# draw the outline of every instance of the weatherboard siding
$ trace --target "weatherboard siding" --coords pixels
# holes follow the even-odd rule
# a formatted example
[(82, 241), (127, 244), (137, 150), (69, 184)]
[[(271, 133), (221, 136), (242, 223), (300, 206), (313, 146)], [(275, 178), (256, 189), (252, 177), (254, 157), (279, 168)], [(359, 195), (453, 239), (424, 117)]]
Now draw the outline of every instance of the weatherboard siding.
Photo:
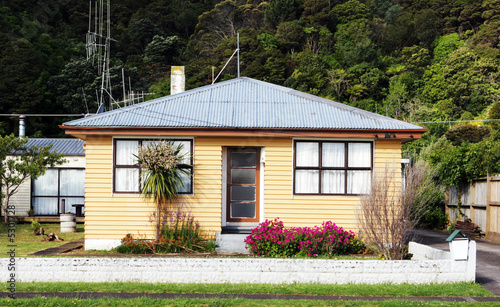
[[(359, 196), (303, 196), (293, 195), (293, 138), (194, 137), (194, 195), (183, 195), (175, 202), (176, 206), (182, 205), (186, 211), (190, 211), (210, 237), (221, 231), (223, 198), (223, 153), (225, 147), (254, 146), (265, 148), (264, 179), (263, 199), (264, 213), (260, 220), (279, 218), (288, 226), (308, 226), (321, 225), (322, 221), (330, 220), (347, 229), (356, 230), (355, 208), (359, 206)], [(147, 202), (138, 194), (129, 194), (113, 193), (112, 187), (113, 179), (113, 143), (111, 137), (89, 137), (87, 139), (86, 155), (87, 159), (86, 178), (86, 212), (85, 217), (86, 239), (121, 239), (128, 233), (146, 238), (153, 238), (154, 229), (149, 217), (154, 210), (154, 204)], [(401, 142), (396, 140), (376, 140), (374, 144), (374, 171), (384, 171), (387, 163), (395, 163), (395, 176), (400, 183)]]
[(85, 224), (85, 239), (121, 239), (128, 233), (136, 235), (148, 235), (153, 233), (153, 229), (149, 221), (149, 214), (153, 211), (152, 206), (143, 202), (139, 195), (135, 194), (113, 194), (113, 155), (112, 138), (103, 136), (95, 137), (87, 136), (86, 153), (87, 160), (86, 169), (86, 184), (85, 191), (86, 201)]

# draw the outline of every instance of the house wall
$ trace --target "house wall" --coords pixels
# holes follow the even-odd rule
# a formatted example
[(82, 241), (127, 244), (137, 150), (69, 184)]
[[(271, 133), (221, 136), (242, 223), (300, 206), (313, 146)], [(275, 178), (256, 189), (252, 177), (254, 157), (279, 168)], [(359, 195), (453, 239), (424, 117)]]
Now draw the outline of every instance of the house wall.
[[(31, 179), (27, 179), (24, 183), (21, 184), (19, 188), (17, 193), (12, 196), (9, 203), (15, 205), (16, 211), (16, 216), (28, 216), (27, 211), (31, 209)], [(64, 164), (54, 167), (57, 168), (85, 168), (85, 156), (65, 156), (66, 161)]]
[[(264, 215), (261, 220), (279, 218), (288, 226), (308, 226), (319, 225), (326, 220), (330, 220), (347, 229), (356, 230), (355, 214), (354, 210), (359, 204), (359, 196), (294, 196), (292, 192), (293, 174), (293, 138), (242, 138), (220, 137), (195, 137), (194, 142), (194, 194), (181, 196), (177, 202), (187, 208), (211, 238), (221, 231), (223, 190), (222, 183), (223, 148), (231, 146), (252, 146), (265, 147), (264, 186)], [(86, 200), (85, 231), (86, 249), (108, 249), (118, 245), (121, 239), (128, 233), (139, 237), (150, 238), (154, 237), (154, 229), (149, 217), (154, 210), (154, 204), (147, 202), (137, 194), (114, 194), (112, 189), (113, 175), (113, 158), (112, 137), (88, 136), (86, 140), (86, 181), (85, 194)], [(400, 180), (401, 141), (388, 139), (375, 140), (374, 153), (374, 171), (386, 171), (386, 163), (395, 163), (395, 177)]]

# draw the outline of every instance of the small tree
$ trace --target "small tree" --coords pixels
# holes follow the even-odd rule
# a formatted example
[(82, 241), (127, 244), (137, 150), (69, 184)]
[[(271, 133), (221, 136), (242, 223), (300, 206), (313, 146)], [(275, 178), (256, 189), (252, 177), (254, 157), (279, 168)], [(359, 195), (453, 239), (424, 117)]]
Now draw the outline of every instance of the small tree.
[(165, 211), (167, 204), (177, 197), (178, 193), (178, 188), (183, 186), (182, 177), (192, 175), (180, 166), (186, 155), (181, 153), (183, 147), (182, 143), (176, 146), (172, 141), (161, 141), (151, 143), (147, 146), (139, 149), (137, 157), (137, 163), (143, 170), (142, 174), (143, 182), (141, 193), (144, 198), (152, 197), (156, 205), (156, 240), (159, 239), (161, 224), (161, 213)]
[(374, 174), (370, 193), (362, 197), (360, 209), (357, 215), (358, 223), (363, 240), (374, 248), (387, 259), (403, 259), (405, 255), (405, 246), (411, 238), (413, 228), (415, 227), (441, 194), (438, 186), (434, 183), (431, 169), (425, 162), (419, 161), (412, 166), (407, 168), (402, 186), (396, 178), (399, 172), (387, 166), (384, 171)]
[(28, 148), (27, 143), (28, 139), (16, 137), (13, 135), (0, 137), (0, 187), (1, 185), (0, 195), (4, 220), (7, 224), (8, 219), (9, 203), (11, 197), (18, 192), (20, 185), (30, 178), (35, 179), (44, 174), (47, 168), (64, 163), (64, 154), (60, 154), (51, 151), (52, 145), (40, 147), (32, 146)]

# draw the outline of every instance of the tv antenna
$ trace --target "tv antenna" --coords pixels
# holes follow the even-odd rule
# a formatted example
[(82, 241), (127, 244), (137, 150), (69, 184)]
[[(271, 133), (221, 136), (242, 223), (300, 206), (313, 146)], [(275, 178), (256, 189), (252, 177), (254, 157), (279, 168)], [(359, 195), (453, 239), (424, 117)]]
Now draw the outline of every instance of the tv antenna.
[(101, 75), (101, 87), (97, 97), (99, 106), (98, 110), (104, 110), (105, 102), (105, 96), (109, 97), (109, 105), (111, 110), (116, 103), (112, 96), (111, 83), (111, 79), (109, 71), (110, 67), (110, 53), (111, 41), (117, 41), (110, 37), (111, 33), (110, 12), (110, 0), (95, 0), (92, 6), (92, 0), (89, 0), (89, 29), (86, 35), (86, 48), (87, 60), (92, 62), (92, 65), (96, 66), (98, 74)]
[(240, 52), (239, 43), (239, 33), (237, 33), (237, 47), (236, 49), (231, 56), (222, 69), (214, 79), (213, 74), (213, 68), (212, 71), (212, 84), (214, 84), (219, 77), (232, 59), (236, 53), (237, 55), (237, 78), (240, 78), (240, 55), (239, 50)]

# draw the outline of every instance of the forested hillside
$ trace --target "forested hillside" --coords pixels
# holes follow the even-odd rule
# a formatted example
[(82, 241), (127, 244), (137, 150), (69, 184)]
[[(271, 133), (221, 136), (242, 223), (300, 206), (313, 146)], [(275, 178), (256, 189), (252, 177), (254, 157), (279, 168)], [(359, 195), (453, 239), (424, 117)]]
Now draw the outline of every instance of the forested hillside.
[[(271, 0), (267, 1), (251, 0), (116, 0), (111, 2), (111, 36), (116, 42), (111, 43), (111, 69), (114, 99), (122, 99), (121, 71), (123, 67), (134, 90), (155, 93), (150, 98), (169, 94), (170, 65), (186, 65), (186, 85), (188, 89), (211, 83), (213, 65), (217, 74), (236, 48), (236, 33), (240, 33), (241, 75), (286, 86), (399, 119), (419, 123), (431, 129), (426, 139), (410, 145), (406, 150), (419, 152), (425, 146), (437, 146), (446, 140), (446, 146), (458, 147), (488, 141), (488, 148), (496, 144), (498, 122), (486, 122), (486, 134), (478, 132), (478, 123), (455, 129), (457, 142), (453, 144), (445, 136), (438, 140), (452, 125), (426, 122), (499, 118), (500, 75), (500, 0)], [(85, 99), (92, 114), (97, 108), (96, 91), (101, 84), (94, 67), (85, 58), (85, 36), (89, 27), (89, 2), (81, 0), (1, 1), (0, 113), (86, 113)], [(56, 125), (71, 118), (30, 118), (27, 127), (27, 135), (53, 136), (61, 133)], [(17, 120), (1, 117), (1, 133), (16, 131)], [(232, 60), (219, 80), (234, 78), (236, 74), (236, 61)], [(474, 139), (470, 134), (482, 136)]]

